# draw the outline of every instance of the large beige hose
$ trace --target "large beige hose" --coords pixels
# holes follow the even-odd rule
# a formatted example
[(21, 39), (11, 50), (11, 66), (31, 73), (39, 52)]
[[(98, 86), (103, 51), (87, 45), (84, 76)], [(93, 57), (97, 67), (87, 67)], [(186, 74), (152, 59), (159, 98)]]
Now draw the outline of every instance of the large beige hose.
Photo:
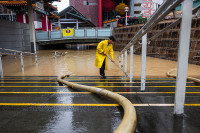
[(135, 129), (136, 125), (137, 118), (136, 116), (136, 112), (134, 107), (130, 101), (126, 98), (120, 95), (104, 89), (88, 86), (77, 84), (70, 82), (61, 80), (67, 76), (62, 76), (57, 78), (58, 82), (65, 84), (72, 88), (77, 89), (85, 90), (88, 91), (111, 98), (118, 102), (123, 108), (124, 110), (124, 116), (122, 120), (122, 121), (118, 127), (114, 132), (115, 133), (133, 133)]
[[(176, 68), (172, 69), (165, 74), (169, 77), (171, 77), (176, 78), (176, 75), (171, 73), (177, 69), (174, 69)], [(191, 77), (187, 77), (187, 80), (189, 80), (193, 81), (197, 83), (200, 83), (200, 79), (195, 78)]]

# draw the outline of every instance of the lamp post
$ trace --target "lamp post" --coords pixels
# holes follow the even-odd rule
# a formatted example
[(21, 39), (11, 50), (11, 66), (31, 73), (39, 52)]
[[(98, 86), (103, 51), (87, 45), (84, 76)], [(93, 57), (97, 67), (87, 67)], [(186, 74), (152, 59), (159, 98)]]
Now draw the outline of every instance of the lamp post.
[(118, 24), (119, 18), (122, 17), (118, 15), (116, 16), (117, 20), (117, 26), (118, 28)]
[(127, 22), (127, 12), (129, 11), (129, 7), (125, 7), (124, 10), (125, 8), (126, 16), (126, 27), (128, 25)]

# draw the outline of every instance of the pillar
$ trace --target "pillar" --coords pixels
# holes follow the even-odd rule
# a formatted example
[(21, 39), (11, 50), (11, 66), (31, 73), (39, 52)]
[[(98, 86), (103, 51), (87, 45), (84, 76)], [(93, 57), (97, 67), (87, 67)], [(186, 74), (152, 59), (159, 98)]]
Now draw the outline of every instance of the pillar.
[(28, 14), (29, 18), (29, 22), (30, 36), (31, 51), (32, 53), (36, 53), (36, 49), (35, 34), (34, 19), (33, 13), (32, 2), (31, 0), (27, 0)]
[(26, 15), (23, 13), (17, 13), (16, 17), (17, 15), (17, 22), (26, 23)]
[(177, 115), (181, 115), (185, 112), (184, 111), (185, 96), (186, 88), (187, 73), (188, 65), (189, 50), (190, 42), (191, 27), (192, 17), (192, 12), (193, 0), (184, 0), (182, 8), (182, 19), (180, 31), (179, 44), (178, 61), (177, 74), (175, 99), (174, 114)]
[(98, 0), (98, 27), (102, 27), (102, 0)]
[(48, 31), (48, 19), (46, 14), (43, 14), (42, 21), (42, 31)]

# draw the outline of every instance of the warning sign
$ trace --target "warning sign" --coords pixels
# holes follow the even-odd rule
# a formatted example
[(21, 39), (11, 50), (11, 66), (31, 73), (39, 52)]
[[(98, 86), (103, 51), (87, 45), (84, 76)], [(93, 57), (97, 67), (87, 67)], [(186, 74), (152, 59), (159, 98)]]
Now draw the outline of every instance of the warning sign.
[(74, 34), (74, 29), (72, 28), (70, 29), (64, 29), (62, 30), (63, 34), (63, 36), (73, 36)]

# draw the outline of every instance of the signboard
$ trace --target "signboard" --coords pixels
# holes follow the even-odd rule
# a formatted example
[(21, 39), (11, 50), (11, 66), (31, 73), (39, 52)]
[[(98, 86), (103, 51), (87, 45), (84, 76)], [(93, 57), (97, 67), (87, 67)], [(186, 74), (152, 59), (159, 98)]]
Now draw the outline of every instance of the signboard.
[(38, 8), (44, 10), (44, 4), (39, 2), (36, 2), (36, 8)]
[(72, 28), (70, 29), (62, 29), (63, 35), (63, 37), (68, 36), (73, 36), (74, 34), (74, 29)]
[(154, 2), (151, 0), (142, 0), (142, 5), (141, 3), (142, 8), (142, 11), (143, 17), (150, 17), (155, 11), (154, 6)]

